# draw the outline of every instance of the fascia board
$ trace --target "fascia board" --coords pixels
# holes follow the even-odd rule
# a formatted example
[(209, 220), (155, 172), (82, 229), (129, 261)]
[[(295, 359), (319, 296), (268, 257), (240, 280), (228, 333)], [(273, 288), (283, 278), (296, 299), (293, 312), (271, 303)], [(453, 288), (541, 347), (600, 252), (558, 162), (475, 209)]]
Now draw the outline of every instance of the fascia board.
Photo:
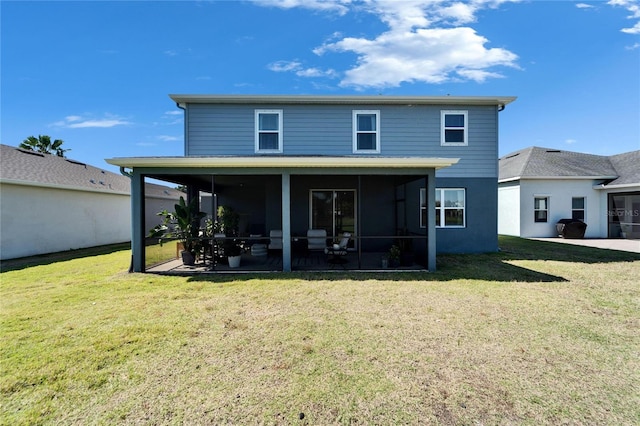
[(286, 157), (250, 157), (135, 157), (106, 159), (107, 163), (121, 167), (129, 168), (142, 167), (170, 168), (174, 167), (203, 168), (242, 168), (246, 169), (255, 168), (280, 169), (287, 168), (299, 169), (310, 168), (330, 168), (334, 169), (347, 168), (372, 168), (391, 169), (414, 168), (430, 168), (439, 169), (451, 166), (458, 163), (459, 158), (385, 157), (297, 157), (290, 156)]
[(296, 95), (219, 95), (189, 94), (169, 94), (170, 98), (180, 105), (199, 103), (200, 104), (326, 104), (345, 104), (392, 105), (497, 105), (504, 106), (516, 100), (516, 96), (318, 96)]

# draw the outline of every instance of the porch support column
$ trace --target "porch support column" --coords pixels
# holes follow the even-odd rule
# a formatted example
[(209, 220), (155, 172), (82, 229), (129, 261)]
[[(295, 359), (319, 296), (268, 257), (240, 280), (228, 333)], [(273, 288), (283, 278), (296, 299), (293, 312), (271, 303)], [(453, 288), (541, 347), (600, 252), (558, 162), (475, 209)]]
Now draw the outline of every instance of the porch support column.
[(131, 201), (131, 211), (132, 240), (131, 244), (132, 250), (132, 272), (144, 272), (145, 259), (144, 246), (145, 239), (144, 222), (144, 176), (134, 170), (131, 176), (131, 187), (130, 191)]
[(425, 179), (426, 196), (427, 204), (427, 222), (426, 226), (427, 250), (427, 269), (431, 272), (436, 272), (436, 227), (435, 222), (436, 218), (435, 209), (435, 169), (430, 169)]
[(284, 171), (282, 174), (282, 234), (283, 242), (282, 256), (283, 272), (289, 272), (292, 270), (291, 261), (291, 216), (290, 211), (291, 207), (290, 196), (290, 175), (289, 171)]

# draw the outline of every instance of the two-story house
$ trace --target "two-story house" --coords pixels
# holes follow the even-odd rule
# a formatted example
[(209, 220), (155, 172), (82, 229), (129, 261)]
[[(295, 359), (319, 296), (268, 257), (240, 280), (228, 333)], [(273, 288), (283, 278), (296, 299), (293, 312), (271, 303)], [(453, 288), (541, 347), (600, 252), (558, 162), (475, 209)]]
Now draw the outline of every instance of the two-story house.
[(465, 253), (497, 251), (498, 113), (516, 97), (398, 96), (215, 95), (169, 95), (184, 112), (185, 130), (185, 155), (180, 157), (113, 158), (106, 161), (120, 167), (132, 176), (133, 208), (133, 271), (144, 271), (144, 241), (147, 227), (144, 221), (144, 178), (154, 178), (188, 186), (191, 198), (207, 192), (215, 205), (230, 205), (241, 214), (241, 233), (258, 229), (267, 236), (271, 230), (282, 230), (282, 270), (290, 272), (297, 245), (309, 229), (324, 229), (330, 239), (348, 231), (352, 236), (350, 251), (357, 253), (358, 263), (366, 253), (384, 253), (403, 235), (417, 263), (432, 271), (436, 268), (436, 252)]

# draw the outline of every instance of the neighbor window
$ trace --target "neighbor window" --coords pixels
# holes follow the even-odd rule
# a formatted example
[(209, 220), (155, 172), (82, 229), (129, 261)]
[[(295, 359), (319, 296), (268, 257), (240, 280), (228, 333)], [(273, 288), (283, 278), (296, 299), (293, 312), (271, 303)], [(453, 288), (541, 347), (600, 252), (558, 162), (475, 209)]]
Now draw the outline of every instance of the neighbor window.
[(572, 218), (577, 220), (584, 221), (585, 217), (585, 197), (572, 197)]
[(534, 222), (547, 222), (548, 218), (549, 198), (547, 197), (534, 197)]
[(376, 110), (366, 111), (358, 110), (360, 111), (353, 111), (353, 153), (380, 153), (380, 142), (379, 138), (380, 128), (380, 112)]
[(282, 110), (255, 110), (255, 148), (256, 152), (282, 152)]
[[(465, 215), (466, 193), (465, 189), (455, 188), (436, 188), (435, 196), (436, 218), (436, 227), (466, 227)], [(427, 221), (427, 207), (426, 190), (421, 187), (420, 194), (420, 227), (426, 227)]]
[(468, 111), (441, 111), (441, 145), (445, 145), (464, 146), (468, 144)]

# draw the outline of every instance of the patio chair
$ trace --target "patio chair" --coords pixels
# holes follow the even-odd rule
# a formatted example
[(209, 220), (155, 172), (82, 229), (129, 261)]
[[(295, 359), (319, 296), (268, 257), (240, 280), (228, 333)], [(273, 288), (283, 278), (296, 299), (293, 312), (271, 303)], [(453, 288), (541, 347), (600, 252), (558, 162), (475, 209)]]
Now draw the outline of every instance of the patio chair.
[(270, 242), (268, 246), (268, 250), (282, 250), (283, 246), (282, 235), (283, 237), (282, 230), (271, 230), (270, 233)]
[(348, 245), (352, 234), (348, 232), (344, 232), (339, 242), (330, 246), (325, 248), (324, 252), (329, 256), (327, 260), (329, 264), (339, 264), (343, 265), (348, 262), (345, 258), (348, 252)]
[(316, 251), (324, 251), (327, 247), (327, 233), (325, 229), (309, 229), (307, 232), (307, 247), (309, 252)]

